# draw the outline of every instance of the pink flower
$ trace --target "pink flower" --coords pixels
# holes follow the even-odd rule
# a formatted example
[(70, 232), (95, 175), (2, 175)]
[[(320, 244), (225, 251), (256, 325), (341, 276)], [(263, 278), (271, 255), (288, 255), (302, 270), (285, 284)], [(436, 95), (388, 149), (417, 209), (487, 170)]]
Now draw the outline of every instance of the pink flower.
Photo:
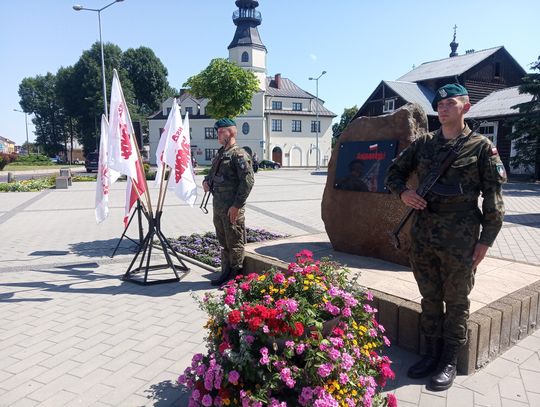
[(261, 352), (262, 357), (259, 361), (261, 365), (266, 365), (269, 363), (268, 352), (268, 348), (264, 347), (260, 349), (260, 354)]
[(203, 406), (208, 407), (212, 406), (213, 401), (212, 398), (209, 394), (205, 394), (207, 395), (203, 396), (202, 401), (201, 401)]
[(233, 305), (235, 302), (235, 297), (232, 295), (227, 295), (224, 300), (225, 304), (229, 305)]
[(286, 347), (289, 348), (293, 348), (295, 344), (294, 341), (286, 341), (285, 344)]
[(352, 314), (351, 309), (349, 307), (345, 307), (344, 309), (343, 307), (342, 315), (345, 317), (350, 317)]
[(294, 388), (296, 382), (295, 381), (292, 376), (291, 371), (289, 368), (285, 368), (281, 370), (280, 375), (281, 380), (290, 388)]
[(331, 363), (325, 363), (318, 368), (318, 373), (321, 377), (325, 377), (329, 376), (332, 371), (333, 367)]
[(332, 348), (328, 353), (329, 357), (332, 361), (336, 361), (341, 355), (341, 354), (338, 349)]
[(383, 340), (385, 344), (385, 345), (389, 347), (391, 344), (389, 339), (385, 336), (383, 336)]
[(277, 273), (274, 277), (273, 281), (277, 284), (282, 284), (285, 280), (285, 276), (281, 273)]
[(368, 331), (368, 335), (371, 337), (376, 337), (377, 335), (377, 333), (375, 329), (371, 328)]
[(301, 343), (296, 346), (296, 353), (299, 355), (303, 353), (305, 349), (306, 345), (302, 343)]
[(345, 373), (340, 373), (339, 378), (340, 383), (344, 385), (347, 383), (348, 383), (349, 379), (348, 375)]
[(387, 394), (387, 399), (388, 407), (397, 407), (397, 400), (394, 394), (390, 393)]
[(240, 288), (244, 291), (248, 291), (250, 287), (250, 283), (248, 282), (244, 282), (240, 284)]
[(196, 401), (200, 400), (201, 394), (200, 396), (200, 391), (198, 389), (194, 389), (191, 395), (191, 399)]
[(367, 291), (366, 294), (366, 298), (368, 301), (372, 301), (373, 299), (373, 294), (369, 291)]
[(233, 370), (229, 372), (228, 379), (232, 384), (237, 385), (240, 377), (240, 374), (235, 370)]

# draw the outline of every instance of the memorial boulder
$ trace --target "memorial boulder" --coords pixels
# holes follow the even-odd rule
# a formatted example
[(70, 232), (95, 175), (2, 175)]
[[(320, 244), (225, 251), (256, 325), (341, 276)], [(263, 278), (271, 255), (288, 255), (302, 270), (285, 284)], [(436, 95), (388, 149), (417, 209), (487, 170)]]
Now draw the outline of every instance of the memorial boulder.
[[(414, 104), (408, 104), (388, 115), (373, 117), (360, 117), (353, 120), (342, 133), (333, 149), (328, 168), (328, 174), (322, 202), (322, 217), (327, 234), (334, 249), (343, 252), (377, 258), (404, 265), (409, 265), (407, 253), (410, 246), (410, 221), (400, 233), (401, 249), (396, 249), (393, 244), (391, 232), (406, 212), (406, 206), (394, 195), (385, 190), (383, 181), (386, 175), (386, 169), (392, 159), (419, 135), (427, 132), (427, 117), (421, 106)], [(410, 187), (417, 187), (417, 180), (413, 176), (409, 181)], [(357, 174), (362, 174), (357, 182), (351, 182)]]

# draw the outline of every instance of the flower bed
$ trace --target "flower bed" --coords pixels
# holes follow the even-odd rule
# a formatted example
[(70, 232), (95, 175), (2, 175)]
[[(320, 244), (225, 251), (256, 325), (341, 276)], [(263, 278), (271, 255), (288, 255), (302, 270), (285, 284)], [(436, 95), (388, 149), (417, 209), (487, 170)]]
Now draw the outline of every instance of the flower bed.
[[(214, 232), (208, 232), (202, 235), (200, 234), (193, 234), (189, 236), (181, 236), (176, 239), (170, 239), (171, 244), (177, 252), (211, 266), (216, 267), (220, 267), (221, 263), (220, 256), (220, 245)], [(246, 239), (247, 243), (259, 242), (269, 240), (273, 240), (286, 237), (286, 235), (269, 232), (262, 229), (256, 229), (246, 228)]]
[(384, 329), (374, 318), (376, 311), (366, 302), (372, 299), (370, 294), (362, 291), (356, 283), (347, 280), (347, 270), (328, 260), (314, 261), (309, 251), (301, 251), (285, 273), (271, 270), (261, 275), (240, 276), (226, 284), (220, 295), (208, 294), (200, 302), (200, 307), (208, 313), (207, 354), (195, 354), (191, 364), (179, 378), (179, 382), (191, 391), (189, 407), (202, 406), (282, 407), (293, 406), (337, 407), (397, 405), (393, 394), (384, 397), (381, 393), (387, 379), (394, 378), (390, 360), (379, 353), (384, 344), (390, 344), (384, 333)]
[(0, 183), (0, 192), (33, 192), (40, 191), (44, 189), (51, 188), (54, 186), (55, 181), (55, 177), (53, 176), (51, 177), (47, 177), (36, 179), (32, 179), (20, 181), (16, 181), (11, 183)]

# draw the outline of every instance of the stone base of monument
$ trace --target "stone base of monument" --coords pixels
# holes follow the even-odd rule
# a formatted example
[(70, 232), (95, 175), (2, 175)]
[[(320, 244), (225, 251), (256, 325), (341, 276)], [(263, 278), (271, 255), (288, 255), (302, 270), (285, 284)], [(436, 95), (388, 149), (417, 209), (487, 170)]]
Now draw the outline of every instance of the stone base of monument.
[[(540, 267), (511, 261), (486, 257), (477, 270), (475, 286), (471, 294), (471, 314), (468, 326), (468, 343), (462, 350), (458, 363), (458, 371), (462, 374), (469, 374), (486, 365), (500, 354), (537, 329), (540, 319), (539, 299), (540, 289)], [(387, 334), (393, 344), (413, 352), (423, 353), (423, 345), (419, 328), (420, 306), (420, 295), (412, 273), (408, 267), (379, 259), (334, 251), (327, 235), (323, 233), (246, 245), (246, 257), (244, 268), (250, 272), (260, 272), (275, 267), (286, 269), (289, 262), (295, 259), (295, 254), (304, 249), (312, 251), (315, 258), (330, 257), (348, 268), (352, 276), (360, 273), (359, 283), (374, 294), (374, 305), (378, 310), (378, 320), (386, 329)]]

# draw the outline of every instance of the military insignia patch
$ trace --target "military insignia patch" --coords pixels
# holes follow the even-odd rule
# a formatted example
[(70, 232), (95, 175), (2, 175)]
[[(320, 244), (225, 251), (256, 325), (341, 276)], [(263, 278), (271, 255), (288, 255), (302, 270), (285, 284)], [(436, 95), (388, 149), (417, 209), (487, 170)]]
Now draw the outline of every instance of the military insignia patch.
[(496, 147), (492, 147), (491, 152), (492, 157), (493, 155), (497, 155), (498, 153), (498, 151)]
[(503, 164), (497, 164), (496, 167), (498, 174), (505, 179), (506, 175), (505, 169)]
[(445, 98), (447, 95), (447, 93), (445, 89), (440, 89), (439, 92), (440, 97)]

